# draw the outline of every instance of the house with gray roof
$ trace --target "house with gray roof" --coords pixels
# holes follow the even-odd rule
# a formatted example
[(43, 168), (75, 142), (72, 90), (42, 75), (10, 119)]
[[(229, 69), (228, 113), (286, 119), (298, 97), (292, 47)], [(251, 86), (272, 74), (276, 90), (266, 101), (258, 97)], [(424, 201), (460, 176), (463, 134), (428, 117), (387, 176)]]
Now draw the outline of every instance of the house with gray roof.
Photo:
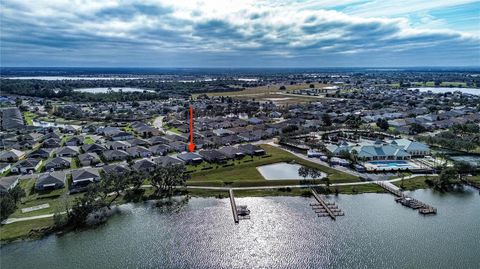
[(25, 152), (19, 150), (13, 149), (10, 150), (1, 152), (0, 155), (0, 161), (9, 162), (14, 162), (19, 160), (24, 157), (25, 157)]
[(192, 152), (188, 152), (184, 153), (178, 154), (177, 158), (183, 161), (187, 164), (199, 164), (203, 162), (203, 160), (202, 156)]
[(45, 173), (39, 176), (37, 180), (35, 185), (35, 189), (38, 191), (43, 191), (47, 190), (64, 188), (65, 187), (66, 179), (66, 173), (56, 171), (58, 172), (55, 172)]
[(41, 159), (35, 159), (31, 158), (29, 159), (21, 160), (16, 163), (12, 166), (11, 171), (13, 173), (20, 173), (24, 174), (31, 173), (39, 171), (42, 162)]
[(239, 159), (244, 157), (245, 155), (245, 153), (241, 150), (235, 147), (231, 146), (227, 146), (219, 149), (217, 150), (227, 156), (228, 158), (233, 159)]
[(152, 146), (147, 149), (154, 155), (162, 155), (162, 156), (167, 154), (167, 153), (171, 151), (171, 149), (168, 145), (162, 144), (159, 144)]
[(101, 162), (100, 157), (96, 154), (98, 153), (87, 152), (89, 153), (86, 153), (78, 155), (78, 157), (79, 161), (82, 166), (86, 166), (95, 165)]
[(46, 161), (45, 165), (45, 169), (46, 171), (59, 170), (67, 169), (71, 167), (72, 159), (73, 158), (67, 157), (56, 157)]
[(26, 156), (29, 158), (36, 158), (47, 159), (50, 157), (53, 150), (52, 148), (40, 148), (38, 149), (33, 151)]
[(128, 153), (122, 150), (107, 150), (103, 152), (102, 155), (106, 161), (121, 161), (126, 160), (131, 157), (130, 156)]
[(160, 156), (152, 159), (156, 164), (165, 167), (165, 166), (176, 165), (180, 165), (185, 163), (181, 160), (174, 158), (170, 156)]
[(72, 188), (83, 187), (84, 187), (93, 182), (96, 182), (100, 180), (100, 175), (98, 169), (92, 168), (80, 168), (82, 169), (73, 170), (72, 173)]
[(135, 161), (135, 162), (132, 166), (132, 167), (135, 171), (142, 172), (150, 172), (154, 170), (156, 166), (155, 162), (149, 159), (145, 158)]
[(19, 181), (19, 176), (10, 176), (8, 177), (1, 177), (0, 180), (0, 194), (5, 193), (7, 193), (17, 185)]
[(64, 146), (66, 147), (61, 147), (56, 150), (56, 152), (55, 152), (57, 157), (74, 157), (79, 155), (80, 154), (79, 147), (75, 146)]

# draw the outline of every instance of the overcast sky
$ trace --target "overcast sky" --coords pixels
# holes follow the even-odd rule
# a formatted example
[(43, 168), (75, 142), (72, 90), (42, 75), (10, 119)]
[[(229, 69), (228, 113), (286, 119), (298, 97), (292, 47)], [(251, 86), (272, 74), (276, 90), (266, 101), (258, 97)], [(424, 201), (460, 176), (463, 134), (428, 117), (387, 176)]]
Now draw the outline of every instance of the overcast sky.
[(60, 66), (107, 67), (293, 67), (432, 66), (480, 66), (480, 2), (467, 0), (404, 0), (400, 1), (374, 0), (328, 0), (324, 1), (248, 0), (221, 1), (169, 0), (147, 0), (143, 1), (123, 0), (1, 0), (0, 5), (1, 66)]

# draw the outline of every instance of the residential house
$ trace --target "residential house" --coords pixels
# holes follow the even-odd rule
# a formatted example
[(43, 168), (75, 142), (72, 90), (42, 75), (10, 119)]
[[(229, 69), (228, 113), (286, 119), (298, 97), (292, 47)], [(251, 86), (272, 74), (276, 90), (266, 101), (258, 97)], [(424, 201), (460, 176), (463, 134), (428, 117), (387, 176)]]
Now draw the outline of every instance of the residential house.
[(108, 161), (121, 161), (126, 160), (130, 158), (130, 155), (126, 152), (122, 150), (107, 150), (102, 153), (102, 154), (105, 160)]
[(63, 172), (51, 172), (49, 173), (45, 173), (39, 176), (37, 180), (35, 185), (35, 189), (38, 191), (43, 191), (47, 190), (64, 188), (65, 187), (66, 179), (66, 174)]
[(56, 156), (59, 157), (74, 157), (79, 155), (80, 154), (79, 147), (75, 146), (64, 146), (66, 147), (61, 147), (56, 150)]
[(78, 157), (79, 161), (82, 166), (86, 166), (95, 165), (101, 162), (100, 157), (96, 154), (98, 153), (87, 152), (89, 153), (86, 153), (78, 155)]
[(135, 162), (132, 166), (132, 167), (135, 171), (142, 172), (150, 172), (154, 170), (155, 170), (156, 165), (154, 161), (144, 158), (146, 159), (142, 159), (135, 161)]
[(45, 169), (46, 171), (59, 170), (67, 169), (71, 167), (72, 159), (73, 158), (65, 157), (56, 157), (46, 161), (45, 165)]
[(13, 173), (20, 173), (24, 174), (36, 172), (38, 171), (42, 163), (41, 159), (35, 159), (31, 158), (31, 159), (20, 160), (12, 166), (11, 171)]
[(47, 159), (50, 157), (53, 150), (52, 148), (40, 148), (38, 149), (33, 151), (26, 156), (29, 158), (36, 158)]
[(144, 158), (153, 156), (152, 155), (152, 153), (146, 148), (142, 146), (133, 146), (135, 147), (131, 147), (126, 150), (129, 155), (134, 158), (144, 157), (142, 158)]
[(219, 149), (217, 150), (227, 156), (228, 158), (233, 159), (239, 159), (244, 157), (245, 155), (245, 153), (241, 150), (235, 147), (231, 146), (227, 146)]
[(1, 177), (0, 180), (0, 194), (2, 194), (7, 193), (17, 185), (19, 181), (19, 176), (10, 176), (8, 177)]
[(159, 144), (152, 146), (147, 149), (154, 155), (159, 156), (157, 155), (162, 155), (162, 156), (167, 154), (167, 153), (171, 151), (171, 149), (168, 145), (162, 144)]
[(73, 170), (72, 173), (72, 188), (80, 188), (84, 187), (93, 182), (96, 182), (100, 180), (100, 175), (98, 169), (92, 168), (80, 168), (82, 169)]
[(9, 163), (0, 163), (0, 174), (2, 174), (9, 170), (11, 168), (11, 164)]
[(93, 144), (86, 144), (81, 147), (84, 152), (89, 153), (95, 153), (100, 154), (107, 149), (106, 148), (106, 147), (100, 144), (95, 143)]
[(243, 145), (239, 145), (238, 148), (240, 150), (246, 154), (247, 155), (252, 155), (250, 156), (256, 155), (254, 156), (264, 155), (266, 154), (265, 150), (260, 147), (260, 146), (249, 144), (245, 144)]
[(228, 160), (228, 157), (219, 151), (217, 150), (203, 150), (198, 153), (203, 157), (203, 159), (206, 161), (212, 163), (220, 163), (224, 162)]
[(14, 149), (10, 149), (12, 150), (4, 151), (1, 153), (0, 154), (0, 161), (9, 162), (14, 162), (19, 160), (25, 157), (25, 152), (18, 150)]
[(201, 156), (197, 154), (190, 152), (186, 152), (188, 153), (184, 153), (178, 154), (177, 158), (183, 161), (187, 164), (199, 164), (203, 162), (203, 160)]

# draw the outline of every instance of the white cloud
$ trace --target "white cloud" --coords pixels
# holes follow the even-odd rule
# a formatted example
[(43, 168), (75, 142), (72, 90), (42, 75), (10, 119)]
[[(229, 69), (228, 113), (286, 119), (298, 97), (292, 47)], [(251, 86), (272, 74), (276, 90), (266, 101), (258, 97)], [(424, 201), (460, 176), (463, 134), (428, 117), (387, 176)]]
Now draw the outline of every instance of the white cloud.
[[(446, 44), (456, 46), (471, 54), (478, 46), (480, 38), (474, 34), (440, 29), (445, 23), (425, 14), (423, 21), (412, 23), (407, 17), (395, 18), (383, 17), (396, 10), (395, 14), (406, 13), (413, 9), (424, 10), (452, 5), (450, 1), (428, 1), (422, 2), (411, 0), (408, 4), (402, 1), (391, 3), (373, 1), (365, 3), (359, 0), (325, 1), (320, 5), (317, 1), (295, 2), (289, 5), (287, 1), (259, 1), (249, 0), (237, 1), (229, 0), (225, 1), (149, 0), (142, 1), (112, 0), (95, 1), (91, 0), (73, 0), (32, 1), (6, 0), (1, 2), (3, 27), (1, 33), (3, 47), (23, 45), (39, 49), (64, 47), (75, 51), (111, 48), (129, 50), (133, 49), (151, 51), (165, 50), (171, 53), (223, 53), (240, 54), (248, 52), (257, 55), (282, 55), (291, 57), (307, 55), (321, 56), (327, 54), (352, 55), (376, 51), (390, 53), (429, 48), (440, 52)], [(345, 11), (355, 15), (321, 8), (338, 6), (346, 4), (355, 4)]]

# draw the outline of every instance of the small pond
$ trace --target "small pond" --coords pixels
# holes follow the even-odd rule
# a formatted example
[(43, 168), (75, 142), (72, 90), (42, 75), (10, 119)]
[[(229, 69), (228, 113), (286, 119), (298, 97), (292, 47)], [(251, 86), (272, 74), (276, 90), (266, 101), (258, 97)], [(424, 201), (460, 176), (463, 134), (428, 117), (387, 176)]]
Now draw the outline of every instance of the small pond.
[(80, 92), (91, 93), (106, 93), (110, 91), (115, 92), (119, 92), (120, 90), (123, 92), (153, 92), (155, 91), (137, 88), (123, 87), (109, 87), (111, 88), (103, 87), (99, 87), (97, 88), (83, 88), (75, 89), (74, 91)]
[[(303, 179), (298, 173), (299, 168), (303, 166), (297, 164), (293, 164), (283, 162), (267, 165), (257, 167), (257, 169), (263, 177), (267, 180), (278, 180), (299, 179)], [(322, 173), (321, 177), (316, 179), (318, 179), (326, 177), (326, 173)], [(305, 178), (306, 179), (313, 179), (309, 176)]]

